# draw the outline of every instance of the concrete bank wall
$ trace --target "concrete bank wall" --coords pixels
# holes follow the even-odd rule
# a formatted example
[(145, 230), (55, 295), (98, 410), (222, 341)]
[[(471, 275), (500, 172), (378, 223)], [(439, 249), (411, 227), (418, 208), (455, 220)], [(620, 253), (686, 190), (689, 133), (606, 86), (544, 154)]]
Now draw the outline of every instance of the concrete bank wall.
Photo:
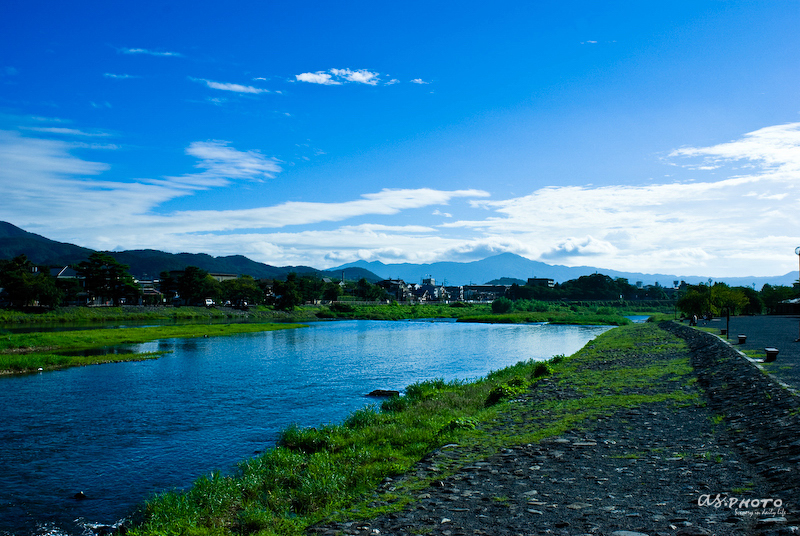
[(795, 515), (800, 514), (800, 416), (800, 401), (796, 395), (766, 374), (727, 343), (714, 335), (672, 322), (664, 322), (659, 326), (685, 340), (691, 350), (692, 364), (698, 376), (700, 386), (706, 391), (708, 407), (716, 414), (724, 417), (720, 424), (728, 428), (730, 441), (758, 468), (759, 473)]

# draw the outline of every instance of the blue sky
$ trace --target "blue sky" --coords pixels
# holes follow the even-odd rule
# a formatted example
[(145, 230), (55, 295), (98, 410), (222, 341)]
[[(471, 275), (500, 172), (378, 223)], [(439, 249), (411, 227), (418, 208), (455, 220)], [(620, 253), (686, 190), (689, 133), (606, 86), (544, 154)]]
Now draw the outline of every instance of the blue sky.
[(100, 250), (149, 248), (220, 255), (242, 254), (267, 264), (330, 267), (361, 259), (394, 262), (471, 261), (507, 251), (553, 264), (716, 277), (781, 274), (797, 269), (800, 240), (800, 1), (578, 2), (231, 2), (38, 2), (5, 0), (0, 7), (0, 219), (50, 238)]

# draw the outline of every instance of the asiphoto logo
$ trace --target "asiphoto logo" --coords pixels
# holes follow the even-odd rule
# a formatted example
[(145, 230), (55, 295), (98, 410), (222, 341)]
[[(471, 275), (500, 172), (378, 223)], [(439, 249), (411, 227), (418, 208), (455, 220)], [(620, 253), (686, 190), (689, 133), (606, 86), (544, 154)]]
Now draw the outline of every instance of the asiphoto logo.
[(702, 507), (727, 508), (735, 511), (735, 515), (744, 516), (785, 515), (785, 512), (783, 500), (771, 498), (759, 498), (753, 499), (730, 496), (719, 494), (713, 496), (709, 494), (699, 496), (697, 504)]

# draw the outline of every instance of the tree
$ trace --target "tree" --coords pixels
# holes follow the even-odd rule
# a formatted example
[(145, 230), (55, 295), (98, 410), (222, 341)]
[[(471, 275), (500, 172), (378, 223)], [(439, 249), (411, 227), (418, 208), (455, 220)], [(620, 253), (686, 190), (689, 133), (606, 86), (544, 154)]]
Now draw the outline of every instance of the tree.
[(764, 303), (759, 293), (750, 287), (735, 287), (735, 290), (741, 291), (744, 294), (748, 301), (741, 311), (741, 314), (750, 315), (760, 315), (764, 308)]
[(118, 262), (112, 256), (105, 252), (95, 252), (90, 255), (89, 259), (78, 264), (75, 268), (79, 275), (83, 277), (85, 290), (94, 298), (109, 299), (113, 300), (114, 305), (119, 305), (124, 297), (136, 298), (139, 294), (139, 289), (133, 278), (128, 272), (129, 266)]
[(766, 308), (769, 313), (774, 313), (777, 309), (779, 303), (785, 300), (791, 299), (795, 297), (795, 291), (792, 287), (784, 286), (773, 286), (765, 283), (760, 292), (760, 295)]
[(334, 282), (329, 282), (324, 285), (323, 289), (322, 298), (328, 301), (335, 301), (339, 299), (343, 292), (341, 287), (338, 283)]
[(276, 307), (281, 310), (288, 311), (293, 310), (295, 306), (302, 304), (302, 297), (298, 288), (297, 281), (297, 274), (292, 272), (287, 275), (287, 278), (285, 282), (275, 281), (274, 288), (274, 292), (276, 296)]
[(159, 289), (162, 294), (167, 300), (171, 301), (179, 292), (177, 279), (168, 271), (162, 271), (159, 276)]
[(693, 315), (702, 316), (704, 312), (708, 310), (709, 304), (709, 293), (707, 292), (707, 287), (701, 286), (706, 290), (705, 292), (699, 288), (694, 287), (690, 287), (687, 291), (677, 302), (677, 308), (687, 315)]
[(248, 275), (243, 275), (238, 278), (224, 281), (220, 284), (221, 299), (229, 301), (234, 304), (245, 302), (252, 304), (262, 304), (264, 301), (264, 293), (258, 285), (254, 278)]
[(356, 283), (356, 287), (354, 291), (354, 295), (366, 301), (379, 301), (389, 298), (386, 290), (377, 285), (370, 283), (366, 278), (362, 278)]
[(35, 304), (51, 307), (60, 304), (61, 293), (56, 286), (54, 281), (49, 274), (37, 272), (35, 267), (24, 254), (7, 261), (0, 261), (0, 285), (4, 290), (12, 307), (23, 307)]
[(219, 282), (209, 275), (207, 271), (195, 266), (187, 266), (184, 270), (183, 274), (177, 279), (177, 284), (179, 296), (186, 303), (192, 305), (197, 305), (202, 304), (205, 298), (217, 299), (219, 296)]

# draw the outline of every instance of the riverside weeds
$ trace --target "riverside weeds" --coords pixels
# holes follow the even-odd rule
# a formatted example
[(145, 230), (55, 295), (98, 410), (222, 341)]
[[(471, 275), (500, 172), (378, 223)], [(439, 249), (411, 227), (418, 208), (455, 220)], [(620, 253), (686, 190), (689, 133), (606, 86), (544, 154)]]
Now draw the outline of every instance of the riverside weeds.
[[(557, 356), (545, 364), (526, 360), (473, 382), (428, 381), (408, 386), (404, 396), (387, 399), (379, 408), (372, 406), (354, 412), (342, 424), (308, 428), (290, 427), (283, 432), (277, 446), (259, 457), (241, 462), (228, 476), (217, 472), (200, 479), (190, 490), (161, 493), (146, 502), (129, 533), (135, 536), (164, 535), (228, 535), (232, 534), (299, 535), (315, 523), (351, 519), (364, 519), (390, 511), (397, 511), (413, 500), (414, 492), (429, 486), (429, 478), (408, 472), (427, 454), (456, 441), (467, 455), (441, 462), (436, 478), (444, 478), (466, 464), (488, 456), (505, 447), (530, 443), (590, 424), (593, 419), (623, 408), (654, 402), (695, 403), (699, 393), (691, 376), (687, 349), (681, 340), (651, 324), (638, 324), (607, 331), (571, 357)], [(531, 405), (519, 401), (542, 380), (557, 382), (559, 389), (575, 393), (575, 398), (551, 399)], [(375, 493), (383, 479), (397, 476), (391, 492)], [(498, 388), (513, 387), (494, 403), (487, 403)]]
[(0, 333), (0, 372), (13, 373), (22, 373), (35, 371), (40, 368), (44, 370), (109, 362), (151, 359), (161, 356), (166, 352), (126, 353), (102, 353), (98, 355), (91, 355), (93, 350), (137, 344), (161, 339), (221, 336), (301, 327), (301, 324), (287, 324), (248, 323), (240, 324), (181, 325), (109, 329), (94, 329), (24, 333)]

